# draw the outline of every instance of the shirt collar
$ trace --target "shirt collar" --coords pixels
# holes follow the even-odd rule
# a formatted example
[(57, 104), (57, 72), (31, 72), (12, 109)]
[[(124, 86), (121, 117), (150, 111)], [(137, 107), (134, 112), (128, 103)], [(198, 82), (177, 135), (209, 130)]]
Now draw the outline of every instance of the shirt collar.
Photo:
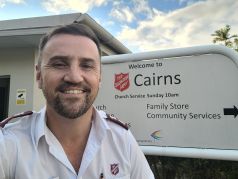
[[(107, 130), (110, 130), (110, 128), (105, 119), (107, 117), (105, 112), (103, 111), (98, 111), (94, 106), (94, 117), (92, 123), (92, 128), (94, 128), (95, 132), (98, 137), (98, 139), (102, 139), (105, 134), (104, 132)], [(37, 147), (39, 142), (39, 141), (41, 137), (46, 135), (46, 131), (45, 130), (47, 126), (46, 125), (46, 107), (44, 107), (38, 112), (37, 113), (36, 119), (35, 134), (35, 142)], [(100, 143), (100, 140), (99, 141)]]
[(41, 137), (45, 135), (46, 117), (45, 119), (46, 115), (46, 107), (42, 108), (39, 112), (37, 112), (36, 120), (35, 133), (35, 141), (37, 147), (39, 142), (39, 141)]
[(94, 125), (96, 129), (105, 130), (105, 129), (107, 130), (111, 129), (110, 128), (105, 119), (107, 118), (106, 113), (104, 111), (100, 111), (95, 108), (94, 107), (94, 112), (93, 125)]

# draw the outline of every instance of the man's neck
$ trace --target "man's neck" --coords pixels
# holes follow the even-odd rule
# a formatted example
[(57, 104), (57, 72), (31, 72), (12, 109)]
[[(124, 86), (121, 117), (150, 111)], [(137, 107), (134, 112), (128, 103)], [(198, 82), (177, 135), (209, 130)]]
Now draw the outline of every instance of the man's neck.
[(74, 168), (76, 172), (78, 172), (82, 158), (87, 142), (91, 127), (93, 116), (93, 108), (91, 108), (83, 115), (80, 118), (76, 119), (67, 119), (59, 115), (50, 109), (48, 107), (48, 110), (46, 110), (47, 120), (47, 125), (48, 127), (58, 140), (61, 144), (69, 160)]

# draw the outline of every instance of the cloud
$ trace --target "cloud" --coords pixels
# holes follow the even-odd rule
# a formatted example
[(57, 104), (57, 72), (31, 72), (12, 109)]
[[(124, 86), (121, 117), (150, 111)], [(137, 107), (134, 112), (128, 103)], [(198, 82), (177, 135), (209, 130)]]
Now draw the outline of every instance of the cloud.
[(4, 7), (5, 6), (5, 2), (2, 0), (0, 0), (0, 8)]
[(22, 4), (25, 3), (25, 0), (0, 0), (0, 8), (2, 8), (8, 3), (18, 4)]
[(20, 4), (25, 3), (25, 0), (6, 0), (6, 2), (17, 4)]
[(49, 12), (51, 12), (57, 14), (61, 13), (65, 11), (78, 11), (82, 13), (84, 13), (88, 11), (94, 7), (95, 6), (100, 6), (104, 4), (106, 4), (106, 0), (43, 0), (42, 4), (45, 9)]
[(148, 3), (148, 0), (132, 0), (130, 1), (113, 1), (112, 4), (113, 8), (111, 10), (109, 15), (116, 20), (126, 23), (130, 23), (137, 20), (141, 18), (142, 14), (147, 20), (147, 18), (151, 18), (153, 16), (154, 12), (153, 8), (150, 7)]
[(148, 3), (148, 0), (132, 0), (134, 6), (133, 8), (133, 12), (136, 14), (141, 14), (139, 15), (144, 14), (147, 18), (151, 18), (153, 16), (154, 12), (153, 8), (150, 7)]
[(138, 23), (137, 27), (133, 28), (127, 25), (123, 26), (122, 30), (118, 33), (116, 37), (121, 41), (129, 48), (134, 52), (139, 51), (146, 51), (181, 47), (199, 45), (210, 44), (212, 43), (212, 39), (211, 35), (214, 31), (223, 27), (227, 24), (230, 24), (234, 32), (238, 32), (238, 21), (237, 17), (238, 1), (234, 0), (229, 0), (225, 1), (221, 0), (208, 0), (194, 3), (183, 8), (171, 12), (165, 13), (158, 10), (154, 10), (153, 18), (144, 20)]
[(191, 5), (199, 0), (178, 0), (180, 5), (181, 4)]
[(122, 22), (124, 21), (129, 23), (133, 21), (135, 18), (135, 17), (130, 8), (129, 7), (125, 7), (121, 8), (119, 7), (115, 7), (111, 10), (110, 15), (110, 16)]

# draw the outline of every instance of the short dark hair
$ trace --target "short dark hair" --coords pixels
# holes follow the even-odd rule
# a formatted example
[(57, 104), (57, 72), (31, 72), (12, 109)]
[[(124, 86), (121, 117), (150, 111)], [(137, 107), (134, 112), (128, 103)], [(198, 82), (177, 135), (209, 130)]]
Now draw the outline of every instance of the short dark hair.
[(41, 63), (41, 60), (42, 52), (45, 46), (50, 39), (54, 36), (60, 34), (66, 34), (83, 36), (87, 37), (93, 41), (96, 45), (99, 53), (99, 56), (101, 56), (100, 42), (97, 36), (90, 27), (84, 24), (78, 23), (79, 22), (74, 22), (74, 23), (66, 25), (61, 26), (54, 29), (50, 32), (46, 34), (41, 38), (38, 49), (38, 65), (42, 64)]

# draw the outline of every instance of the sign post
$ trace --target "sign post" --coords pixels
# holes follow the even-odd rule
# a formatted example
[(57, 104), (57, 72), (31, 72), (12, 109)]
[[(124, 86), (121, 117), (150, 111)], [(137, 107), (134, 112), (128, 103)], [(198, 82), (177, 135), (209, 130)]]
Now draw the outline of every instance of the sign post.
[(230, 49), (222, 46), (206, 46), (167, 50), (134, 54), (129, 54), (103, 57), (102, 62), (102, 86), (95, 104), (96, 107), (114, 115), (120, 119), (130, 124), (132, 132), (141, 147), (146, 154), (185, 157), (203, 158), (233, 160), (238, 160), (238, 116), (238, 55)]

